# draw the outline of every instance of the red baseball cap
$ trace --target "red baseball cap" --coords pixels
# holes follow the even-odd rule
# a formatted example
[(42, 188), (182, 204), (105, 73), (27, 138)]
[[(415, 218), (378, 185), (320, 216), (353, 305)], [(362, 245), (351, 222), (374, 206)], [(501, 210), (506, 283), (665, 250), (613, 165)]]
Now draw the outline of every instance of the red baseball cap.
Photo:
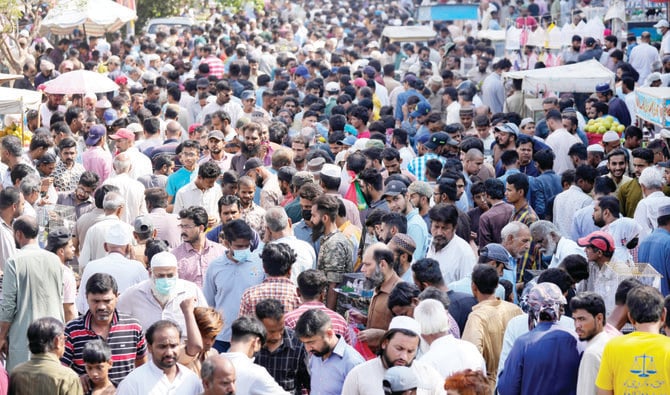
[(603, 231), (595, 231), (590, 234), (582, 238), (578, 239), (577, 245), (584, 247), (588, 246), (592, 246), (606, 252), (614, 252), (615, 248), (614, 238), (609, 234)]
[(116, 140), (119, 139), (128, 139), (132, 141), (136, 140), (135, 139), (135, 135), (131, 130), (124, 128), (119, 128), (116, 133), (110, 136), (110, 139)]

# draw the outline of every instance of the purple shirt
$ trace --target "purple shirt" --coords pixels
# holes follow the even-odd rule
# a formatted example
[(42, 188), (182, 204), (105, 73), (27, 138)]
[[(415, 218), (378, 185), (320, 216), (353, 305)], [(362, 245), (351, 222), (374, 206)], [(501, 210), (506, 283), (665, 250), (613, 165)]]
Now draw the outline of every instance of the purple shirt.
[(99, 146), (93, 146), (82, 154), (84, 168), (88, 171), (98, 174), (100, 178), (100, 185), (109, 177), (112, 172), (112, 155)]
[(195, 283), (202, 289), (203, 279), (210, 263), (215, 259), (225, 254), (226, 250), (221, 244), (215, 243), (205, 239), (203, 248), (201, 253), (195, 250), (190, 243), (185, 242), (181, 244), (176, 248), (171, 251), (176, 257), (178, 261), (178, 275), (180, 279), (186, 280)]

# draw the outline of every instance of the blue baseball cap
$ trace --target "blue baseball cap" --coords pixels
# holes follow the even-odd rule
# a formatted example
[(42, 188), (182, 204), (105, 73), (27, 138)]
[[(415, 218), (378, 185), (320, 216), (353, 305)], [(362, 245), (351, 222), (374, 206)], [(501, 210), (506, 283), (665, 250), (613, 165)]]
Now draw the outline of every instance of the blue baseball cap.
[(409, 117), (416, 118), (420, 116), (426, 115), (431, 111), (431, 107), (428, 103), (424, 102), (419, 102), (417, 105), (416, 110), (411, 113)]
[(98, 143), (106, 133), (106, 130), (104, 126), (97, 124), (98, 125), (94, 125), (89, 129), (88, 136), (86, 139), (86, 143), (88, 146), (92, 146)]
[(357, 139), (355, 136), (351, 135), (347, 135), (344, 139), (337, 141), (343, 145), (352, 146), (356, 143)]

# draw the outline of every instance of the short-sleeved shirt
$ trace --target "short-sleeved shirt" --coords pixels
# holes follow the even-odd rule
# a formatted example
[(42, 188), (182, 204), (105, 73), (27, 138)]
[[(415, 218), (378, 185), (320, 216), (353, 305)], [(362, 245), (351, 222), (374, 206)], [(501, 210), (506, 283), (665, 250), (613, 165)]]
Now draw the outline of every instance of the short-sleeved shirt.
[(341, 232), (337, 231), (322, 238), (320, 251), (318, 257), (317, 268), (324, 272), (329, 282), (333, 282), (337, 283), (341, 282), (344, 274), (352, 271), (353, 267), (353, 248), (349, 240)]
[(143, 358), (146, 354), (147, 350), (146, 342), (142, 328), (137, 320), (129, 316), (115, 311), (107, 339), (103, 339), (92, 330), (92, 315), (89, 310), (86, 314), (69, 322), (64, 331), (66, 336), (65, 351), (61, 359), (62, 364), (71, 368), (80, 376), (86, 373), (82, 354), (85, 345), (90, 341), (98, 339), (104, 340), (111, 347), (113, 364), (109, 372), (109, 379), (117, 386), (129, 373), (135, 369), (135, 360)]
[(176, 196), (177, 191), (190, 182), (194, 171), (189, 171), (183, 167), (178, 170), (169, 176), (168, 176), (166, 188), (167, 194), (170, 196)]

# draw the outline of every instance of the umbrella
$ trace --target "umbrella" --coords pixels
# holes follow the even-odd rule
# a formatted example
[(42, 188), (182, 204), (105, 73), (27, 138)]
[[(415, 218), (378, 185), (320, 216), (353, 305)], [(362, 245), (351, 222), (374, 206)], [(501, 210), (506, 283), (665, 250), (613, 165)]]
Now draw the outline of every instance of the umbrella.
[(54, 79), (45, 83), (45, 92), (49, 94), (75, 94), (100, 93), (113, 91), (119, 88), (117, 84), (109, 78), (102, 74), (86, 70), (76, 70), (62, 74)]
[(129, 22), (137, 19), (136, 12), (111, 0), (70, 0), (61, 2), (51, 10), (49, 12), (42, 22), (42, 28), (55, 34), (62, 35), (72, 33), (75, 28), (82, 28), (87, 35), (102, 35), (107, 32), (118, 30), (124, 25)]

